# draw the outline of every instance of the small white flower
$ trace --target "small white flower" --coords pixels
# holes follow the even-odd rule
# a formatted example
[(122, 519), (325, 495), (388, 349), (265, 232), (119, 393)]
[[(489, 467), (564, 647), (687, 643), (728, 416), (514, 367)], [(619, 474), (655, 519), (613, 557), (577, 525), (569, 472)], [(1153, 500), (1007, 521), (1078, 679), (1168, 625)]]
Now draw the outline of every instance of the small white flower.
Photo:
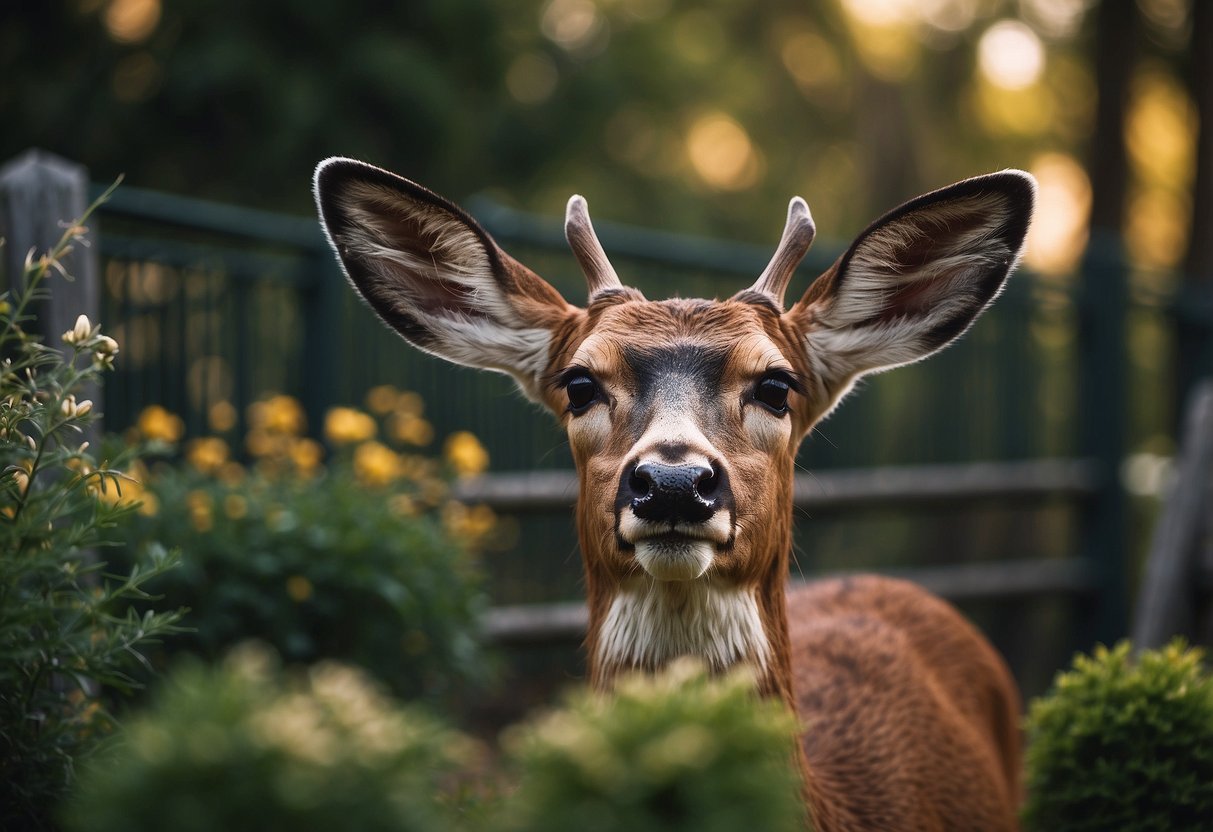
[(119, 345), (113, 338), (98, 333), (93, 345), (93, 363), (100, 369), (113, 369), (114, 360), (119, 351)]
[(84, 400), (78, 403), (74, 395), (70, 394), (62, 401), (60, 408), (62, 414), (68, 418), (78, 418), (83, 416), (91, 411), (93, 404), (90, 400)]
[(92, 326), (87, 316), (81, 313), (78, 317), (72, 330), (65, 332), (62, 337), (63, 342), (73, 345), (81, 343), (88, 339), (92, 333)]

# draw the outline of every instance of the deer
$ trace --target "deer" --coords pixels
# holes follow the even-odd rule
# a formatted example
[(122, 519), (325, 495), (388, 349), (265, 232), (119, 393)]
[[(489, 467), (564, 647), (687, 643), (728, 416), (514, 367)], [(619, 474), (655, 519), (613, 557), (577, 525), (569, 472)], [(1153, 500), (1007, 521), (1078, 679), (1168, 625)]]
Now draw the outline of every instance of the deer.
[(806, 201), (793, 197), (776, 251), (753, 285), (726, 299), (648, 299), (621, 281), (594, 232), (584, 197), (571, 196), (564, 221), (567, 240), (589, 287), (586, 306), (571, 305), (554, 287), (508, 254), (464, 209), (420, 185), (367, 163), (332, 157), (316, 168), (314, 191), (322, 226), (351, 286), (380, 318), (414, 347), (453, 363), (511, 375), (525, 396), (550, 411), (566, 431), (579, 482), (575, 513), (589, 613), (585, 647), (590, 685), (608, 691), (620, 673), (653, 673), (681, 657), (697, 657), (715, 673), (749, 667), (760, 695), (782, 699), (803, 724), (796, 755), (810, 822), (821, 832), (860, 830), (1009, 830), (1017, 828), (1020, 781), (1020, 696), (1007, 666), (992, 645), (954, 607), (908, 581), (872, 575), (853, 575), (790, 586), (794, 460), (802, 440), (865, 375), (925, 359), (959, 338), (996, 298), (1019, 259), (1035, 202), (1034, 178), (1015, 169), (974, 177), (912, 199), (874, 222), (786, 309), (784, 293), (816, 234)]

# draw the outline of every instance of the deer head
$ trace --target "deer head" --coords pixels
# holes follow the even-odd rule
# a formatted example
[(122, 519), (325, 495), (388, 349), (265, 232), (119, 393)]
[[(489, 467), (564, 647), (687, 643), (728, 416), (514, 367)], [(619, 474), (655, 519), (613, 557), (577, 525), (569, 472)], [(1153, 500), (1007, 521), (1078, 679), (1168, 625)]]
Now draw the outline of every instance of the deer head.
[(528, 397), (546, 406), (566, 429), (581, 484), (577, 516), (590, 607), (589, 658), (592, 679), (603, 685), (620, 669), (656, 667), (681, 654), (699, 654), (720, 670), (743, 661), (756, 667), (764, 690), (791, 699), (784, 587), (788, 571), (793, 463), (801, 439), (863, 375), (924, 359), (960, 336), (999, 293), (1020, 252), (1031, 213), (1035, 185), (1029, 175), (1013, 170), (970, 179), (909, 201), (869, 226), (799, 300), (785, 310), (783, 295), (815, 232), (806, 203), (793, 198), (779, 249), (754, 285), (725, 300), (649, 300), (621, 283), (596, 237), (582, 197), (569, 201), (566, 234), (590, 286), (587, 305), (576, 306), (506, 252), (462, 209), (417, 184), (361, 162), (331, 158), (316, 169), (316, 195), (323, 223), (353, 287), (382, 319), (416, 347), (459, 364), (508, 373)]

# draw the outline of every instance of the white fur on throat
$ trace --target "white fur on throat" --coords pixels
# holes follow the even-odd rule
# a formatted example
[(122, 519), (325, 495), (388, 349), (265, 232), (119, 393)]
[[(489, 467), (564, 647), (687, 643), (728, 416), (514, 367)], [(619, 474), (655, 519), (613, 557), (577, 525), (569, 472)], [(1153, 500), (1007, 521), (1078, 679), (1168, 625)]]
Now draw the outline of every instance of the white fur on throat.
[(681, 656), (694, 656), (704, 659), (713, 671), (722, 671), (744, 662), (764, 673), (770, 657), (770, 647), (762, 622), (754, 589), (738, 587), (709, 577), (688, 581), (661, 582), (646, 576), (631, 579), (623, 584), (611, 603), (598, 644), (598, 661), (602, 667), (615, 670), (638, 669), (656, 669)]

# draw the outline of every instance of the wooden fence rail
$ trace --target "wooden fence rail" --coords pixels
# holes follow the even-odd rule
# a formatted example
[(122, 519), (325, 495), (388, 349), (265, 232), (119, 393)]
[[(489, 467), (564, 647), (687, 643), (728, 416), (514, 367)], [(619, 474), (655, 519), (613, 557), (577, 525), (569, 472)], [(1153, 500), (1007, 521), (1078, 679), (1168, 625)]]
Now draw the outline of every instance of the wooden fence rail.
[[(846, 470), (797, 475), (794, 484), (794, 506), (817, 513), (863, 511), (886, 506), (950, 506), (997, 500), (1001, 503), (1092, 499), (1099, 491), (1097, 467), (1092, 461), (1072, 459), (1038, 460)], [(1020, 560), (914, 568), (889, 572), (916, 582), (952, 601), (1000, 599), (1057, 594), (1088, 595), (1096, 590), (1097, 577), (1088, 560), (1081, 558), (1051, 559), (1027, 558)], [(456, 497), (489, 505), (496, 511), (512, 513), (545, 513), (571, 510), (577, 494), (577, 475), (570, 470), (490, 474), (457, 484)], [(537, 644), (580, 640), (586, 632), (587, 610), (582, 601), (496, 607), (488, 611), (481, 624), (484, 638), (499, 644)]]
[[(1093, 497), (1099, 485), (1096, 464), (1083, 459), (1041, 459), (1009, 462), (984, 462), (948, 465), (896, 466), (865, 469), (842, 469), (795, 475), (792, 504), (798, 509), (834, 512), (879, 508), (970, 503), (993, 500), (1012, 502)], [(546, 513), (572, 509), (578, 489), (575, 471), (497, 472), (457, 483), (454, 496), (463, 501), (483, 503), (504, 513)]]

